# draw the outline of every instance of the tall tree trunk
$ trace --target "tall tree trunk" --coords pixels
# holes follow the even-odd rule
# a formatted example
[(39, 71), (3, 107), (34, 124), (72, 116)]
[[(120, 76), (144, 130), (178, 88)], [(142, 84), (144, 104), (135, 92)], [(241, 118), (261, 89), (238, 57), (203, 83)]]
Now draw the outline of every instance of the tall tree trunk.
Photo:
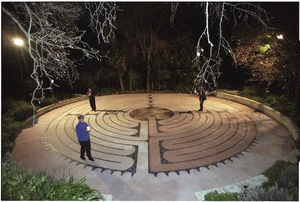
[(130, 79), (129, 84), (130, 90), (130, 94), (132, 91), (132, 79)]
[(126, 91), (125, 90), (123, 81), (122, 76), (120, 73), (118, 76), (119, 77), (120, 87), (122, 92)]
[(147, 91), (149, 94), (150, 90), (150, 72), (151, 68), (148, 60), (147, 69)]
[(153, 40), (152, 34), (151, 33), (150, 43), (147, 55), (147, 91), (149, 94), (150, 90), (150, 81), (151, 75), (150, 77), (151, 71), (150, 61), (152, 52)]

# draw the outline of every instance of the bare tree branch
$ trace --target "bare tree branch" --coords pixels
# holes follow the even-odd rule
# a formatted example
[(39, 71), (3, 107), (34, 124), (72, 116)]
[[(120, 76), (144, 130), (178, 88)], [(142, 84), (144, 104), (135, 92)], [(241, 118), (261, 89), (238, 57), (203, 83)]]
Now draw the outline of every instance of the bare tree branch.
[(118, 7), (115, 2), (86, 2), (85, 4), (85, 8), (89, 11), (91, 19), (91, 21), (89, 25), (93, 31), (97, 34), (98, 43), (100, 43), (101, 39), (106, 43), (109, 43), (109, 39), (115, 37), (114, 30), (116, 28), (113, 23), (116, 21), (117, 17), (117, 11), (122, 11)]
[[(80, 61), (85, 58), (90, 59), (96, 59), (99, 61), (108, 55), (101, 55), (98, 50), (91, 47), (85, 42), (81, 41), (85, 32), (78, 29), (76, 25), (79, 15), (84, 7), (78, 3), (50, 3), (48, 2), (44, 3), (26, 2), (24, 3), (9, 3), (7, 9), (5, 5), (2, 8), (4, 13), (13, 21), (27, 38), (28, 52), (33, 62), (33, 69), (30, 76), (36, 83), (36, 87), (33, 92), (31, 103), (34, 113), (33, 120), (33, 124), (37, 121), (35, 115), (35, 102), (41, 103), (45, 97), (45, 90), (52, 90), (56, 80), (63, 80), (67, 81), (72, 88), (74, 81), (78, 79), (79, 75), (76, 68)], [(110, 37), (114, 35), (113, 28), (115, 28), (112, 23), (116, 18), (116, 8), (114, 3), (110, 3), (106, 4), (102, 3), (90, 3), (101, 11), (94, 12), (91, 18), (93, 23), (90, 25), (98, 35), (98, 40), (100, 40), (100, 35), (106, 43)], [(102, 19), (98, 18), (95, 22), (94, 17), (103, 13), (103, 9), (105, 14)], [(72, 53), (81, 54), (81, 58), (76, 59), (72, 57)], [(104, 27), (110, 30), (108, 35), (104, 35)], [(89, 3), (85, 3), (86, 8), (91, 8)], [(110, 7), (104, 7), (108, 5)]]
[[(200, 36), (196, 47), (197, 53), (195, 60), (200, 64), (200, 70), (194, 82), (193, 91), (198, 84), (205, 85), (207, 84), (210, 90), (218, 88), (217, 79), (221, 74), (219, 70), (222, 61), (221, 57), (221, 53), (226, 54), (230, 54), (233, 60), (236, 65), (236, 58), (234, 53), (228, 41), (223, 34), (223, 25), (225, 20), (229, 20), (227, 10), (231, 11), (233, 20), (236, 25), (241, 19), (243, 23), (247, 23), (249, 16), (257, 20), (262, 26), (267, 27), (266, 23), (268, 19), (267, 16), (266, 11), (258, 5), (250, 3), (213, 3), (207, 2), (200, 5), (205, 8), (205, 28)], [(212, 37), (210, 34), (210, 30), (214, 29), (215, 23), (218, 31), (218, 37)]]
[(171, 10), (170, 21), (173, 28), (173, 24), (174, 20), (177, 10), (179, 3), (179, 2), (174, 3), (172, 2), (170, 3), (171, 7)]

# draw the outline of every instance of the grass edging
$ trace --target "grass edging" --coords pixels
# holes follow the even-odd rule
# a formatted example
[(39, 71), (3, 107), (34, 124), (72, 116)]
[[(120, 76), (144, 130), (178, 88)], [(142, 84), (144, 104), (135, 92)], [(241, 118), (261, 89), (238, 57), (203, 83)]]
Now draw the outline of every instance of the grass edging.
[(258, 175), (258, 176), (248, 179), (244, 181), (226, 186), (219, 188), (215, 188), (213, 189), (196, 192), (195, 191), (195, 195), (196, 201), (205, 201), (205, 195), (211, 192), (217, 191), (219, 194), (224, 193), (239, 193), (243, 192), (248, 189), (255, 187), (260, 186), (269, 179), (263, 175)]

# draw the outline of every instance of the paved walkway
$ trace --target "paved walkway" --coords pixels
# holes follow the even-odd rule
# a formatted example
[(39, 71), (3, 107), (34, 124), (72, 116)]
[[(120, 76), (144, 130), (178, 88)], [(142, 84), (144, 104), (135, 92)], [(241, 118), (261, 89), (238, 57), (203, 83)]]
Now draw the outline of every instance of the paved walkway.
[[(21, 163), (26, 168), (36, 172), (42, 169), (58, 178), (72, 176), (78, 179), (85, 177), (88, 185), (106, 194), (113, 195), (113, 200), (168, 201), (190, 201), (195, 200), (195, 192), (230, 185), (256, 176), (269, 167), (277, 160), (286, 158), (291, 151), (290, 146), (293, 137), (279, 124), (265, 115), (243, 105), (214, 97), (209, 97), (204, 104), (204, 111), (199, 112), (199, 102), (197, 96), (186, 94), (127, 94), (123, 95), (96, 96), (97, 112), (91, 111), (88, 100), (83, 100), (58, 108), (39, 117), (39, 123), (30, 128), (24, 129), (18, 138), (12, 154), (15, 160)], [(78, 122), (77, 118), (79, 114), (85, 115), (85, 121), (89, 123), (91, 128), (92, 155), (96, 161), (80, 160), (80, 149), (74, 128)]]

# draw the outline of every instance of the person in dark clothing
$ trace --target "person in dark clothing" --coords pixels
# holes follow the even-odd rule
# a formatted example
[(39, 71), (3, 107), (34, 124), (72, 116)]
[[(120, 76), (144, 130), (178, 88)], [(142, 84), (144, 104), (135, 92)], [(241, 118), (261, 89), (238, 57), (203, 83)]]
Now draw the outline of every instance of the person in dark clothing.
[(89, 98), (90, 105), (92, 109), (92, 111), (96, 111), (95, 96), (95, 94), (93, 90), (89, 87), (88, 90), (87, 95)]
[(200, 84), (199, 84), (197, 88), (197, 94), (199, 95), (200, 107), (199, 111), (203, 111), (203, 104), (206, 99), (206, 95), (204, 87)]
[(78, 116), (79, 123), (76, 126), (76, 132), (78, 139), (79, 142), (81, 146), (80, 157), (80, 158), (84, 160), (87, 159), (84, 157), (85, 151), (87, 155), (89, 159), (89, 160), (94, 161), (94, 160), (91, 155), (91, 148), (89, 130), (90, 132), (90, 126), (85, 122), (84, 121), (84, 117), (85, 116), (82, 115)]

